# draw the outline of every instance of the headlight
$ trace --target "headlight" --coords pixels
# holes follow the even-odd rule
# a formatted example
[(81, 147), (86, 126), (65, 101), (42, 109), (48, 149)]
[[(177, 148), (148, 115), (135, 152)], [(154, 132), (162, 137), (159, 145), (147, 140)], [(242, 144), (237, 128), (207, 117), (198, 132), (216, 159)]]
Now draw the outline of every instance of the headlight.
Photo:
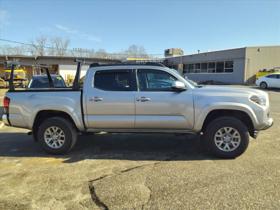
[(250, 100), (262, 106), (265, 106), (266, 104), (266, 100), (263, 98), (258, 97), (260, 96), (254, 95), (250, 97)]

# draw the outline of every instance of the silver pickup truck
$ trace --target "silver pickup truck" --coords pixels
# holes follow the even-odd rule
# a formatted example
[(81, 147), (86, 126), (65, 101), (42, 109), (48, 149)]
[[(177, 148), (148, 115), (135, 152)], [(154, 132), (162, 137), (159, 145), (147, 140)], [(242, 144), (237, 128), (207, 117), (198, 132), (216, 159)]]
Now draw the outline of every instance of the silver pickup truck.
[(4, 99), (4, 106), (5, 112), (3, 119), (6, 125), (28, 129), (32, 131), (35, 140), (39, 142), (47, 153), (58, 154), (65, 154), (75, 145), (78, 135), (89, 132), (96, 133), (101, 131), (115, 133), (121, 132), (130, 133), (176, 133), (197, 134), (201, 136), (202, 144), (214, 155), (224, 158), (234, 158), (242, 154), (247, 148), (249, 141), (249, 136), (256, 138), (258, 131), (269, 128), (273, 123), (273, 119), (269, 115), (269, 99), (268, 94), (260, 90), (244, 88), (233, 88), (222, 86), (207, 86), (201, 87), (195, 86), (179, 75), (175, 70), (156, 64), (118, 64), (114, 65), (94, 65), (89, 68), (84, 80), (83, 88), (76, 90), (70, 89), (53, 88), (30, 90), (9, 90)]

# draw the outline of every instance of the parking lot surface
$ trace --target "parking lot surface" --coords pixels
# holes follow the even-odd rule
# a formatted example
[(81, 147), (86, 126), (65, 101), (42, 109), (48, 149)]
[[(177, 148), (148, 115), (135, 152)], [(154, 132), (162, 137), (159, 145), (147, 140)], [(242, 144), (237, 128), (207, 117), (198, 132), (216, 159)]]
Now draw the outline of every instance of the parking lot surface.
[(228, 160), (216, 159), (203, 153), (200, 148), (199, 139), (183, 135), (113, 134), (95, 135), (81, 137), (73, 151), (68, 156), (52, 156), (45, 154), (33, 140), (31, 136), (26, 135), (27, 130), (4, 127), (0, 131), (0, 209), (131, 209), (280, 209), (280, 203), (280, 93), (276, 90), (269, 90), (271, 105), (271, 114), (275, 121), (273, 128), (260, 133), (257, 140), (251, 140), (249, 147), (245, 154), (234, 160)]

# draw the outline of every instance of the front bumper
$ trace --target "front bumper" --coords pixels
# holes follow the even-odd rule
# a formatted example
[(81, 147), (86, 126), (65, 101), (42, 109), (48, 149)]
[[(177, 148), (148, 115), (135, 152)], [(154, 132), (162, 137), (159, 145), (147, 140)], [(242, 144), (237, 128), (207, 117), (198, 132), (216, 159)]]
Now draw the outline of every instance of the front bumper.
[(273, 122), (274, 124), (273, 118), (268, 118), (267, 122), (265, 124), (264, 122), (264, 127), (260, 128), (262, 129), (254, 130), (254, 132), (250, 135), (255, 139), (256, 139), (260, 130), (265, 130), (273, 126)]
[(273, 118), (268, 118), (268, 120), (264, 123), (262, 128), (259, 130), (265, 130), (271, 127), (272, 126), (274, 121), (273, 122)]

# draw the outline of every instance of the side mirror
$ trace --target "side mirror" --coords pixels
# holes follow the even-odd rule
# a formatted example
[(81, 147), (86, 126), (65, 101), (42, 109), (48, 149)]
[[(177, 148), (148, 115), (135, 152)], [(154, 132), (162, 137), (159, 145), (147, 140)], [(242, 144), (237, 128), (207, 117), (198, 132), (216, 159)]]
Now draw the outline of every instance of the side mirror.
[(172, 89), (174, 89), (176, 91), (182, 91), (186, 90), (186, 87), (184, 83), (180, 81), (175, 81), (172, 85)]

